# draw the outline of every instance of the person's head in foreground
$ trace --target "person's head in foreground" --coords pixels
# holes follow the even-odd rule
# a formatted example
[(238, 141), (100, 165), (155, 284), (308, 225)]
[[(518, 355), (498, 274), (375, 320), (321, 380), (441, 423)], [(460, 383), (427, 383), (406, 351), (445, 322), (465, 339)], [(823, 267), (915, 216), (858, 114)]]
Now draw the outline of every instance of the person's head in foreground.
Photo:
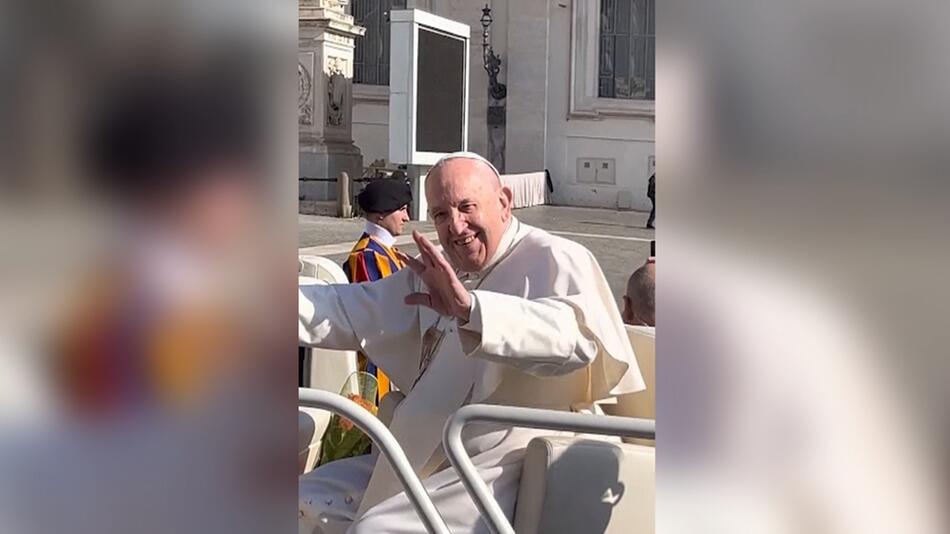
[(266, 124), (259, 110), (252, 90), (239, 82), (240, 77), (216, 77), (212, 71), (177, 75), (157, 68), (154, 72), (125, 75), (97, 97), (85, 122), (85, 163), (95, 190), (130, 218), (128, 226), (135, 232), (148, 227), (150, 232), (175, 237), (182, 243), (192, 243), (195, 249), (213, 250), (243, 242), (254, 225), (251, 220), (265, 192), (263, 176), (265, 161), (261, 132)]
[(394, 178), (371, 181), (362, 192), (357, 196), (357, 200), (366, 220), (383, 228), (394, 236), (401, 235), (409, 218), (407, 208), (412, 199), (411, 189), (405, 180)]
[(511, 221), (512, 192), (502, 185), (499, 173), (487, 160), (473, 153), (457, 153), (444, 157), (429, 171), (426, 181), (426, 194), (429, 214), (435, 225), (439, 240), (452, 266), (464, 272), (478, 272), (489, 263), (497, 251), (504, 233)]
[(623, 297), (624, 307), (622, 314), (623, 321), (628, 324), (642, 326), (655, 326), (655, 260), (651, 258), (633, 273), (627, 282), (626, 293)]

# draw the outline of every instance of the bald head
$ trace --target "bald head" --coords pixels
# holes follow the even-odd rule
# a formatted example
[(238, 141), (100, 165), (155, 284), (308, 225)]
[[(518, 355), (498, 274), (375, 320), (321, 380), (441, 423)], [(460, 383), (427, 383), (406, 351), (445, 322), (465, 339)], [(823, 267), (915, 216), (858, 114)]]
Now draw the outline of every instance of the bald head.
[(486, 159), (474, 154), (460, 153), (447, 156), (439, 161), (428, 173), (426, 181), (426, 197), (429, 208), (429, 215), (435, 224), (439, 239), (452, 265), (461, 271), (478, 272), (489, 262), (497, 250), (504, 232), (511, 220), (511, 191), (502, 185), (498, 172)]
[(639, 268), (632, 274), (627, 283), (626, 292), (623, 298), (624, 302), (623, 319), (626, 324), (655, 326), (655, 263), (649, 262)]
[(469, 152), (456, 152), (440, 158), (427, 174), (426, 181), (427, 189), (430, 182), (449, 178), (465, 176), (469, 179), (481, 179), (488, 180), (493, 186), (501, 189), (502, 185), (499, 172), (487, 159), (475, 153)]

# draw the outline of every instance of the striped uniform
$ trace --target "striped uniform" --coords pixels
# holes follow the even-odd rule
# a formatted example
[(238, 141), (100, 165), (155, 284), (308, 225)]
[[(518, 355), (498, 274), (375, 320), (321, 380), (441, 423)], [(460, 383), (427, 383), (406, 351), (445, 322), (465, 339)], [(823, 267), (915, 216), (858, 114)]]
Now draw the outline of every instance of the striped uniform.
[[(397, 249), (393, 247), (388, 247), (367, 233), (363, 233), (346, 260), (343, 265), (343, 269), (350, 283), (369, 282), (379, 280), (392, 274), (404, 268), (405, 264), (396, 253)], [(361, 354), (360, 367), (378, 378), (378, 398), (382, 398), (390, 389), (389, 379), (374, 365)]]

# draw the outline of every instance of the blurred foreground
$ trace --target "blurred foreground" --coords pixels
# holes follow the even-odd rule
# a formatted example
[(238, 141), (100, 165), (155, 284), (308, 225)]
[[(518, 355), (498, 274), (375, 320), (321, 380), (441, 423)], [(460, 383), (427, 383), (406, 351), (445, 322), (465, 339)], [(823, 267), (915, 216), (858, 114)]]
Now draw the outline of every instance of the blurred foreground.
[(0, 466), (0, 529), (4, 532), (289, 532), (295, 530), (295, 336), (292, 329), (296, 199), (293, 70), (295, 9), (244, 2), (215, 5), (209, 2), (102, 3), (58, 6), (58, 17), (44, 11), (44, 2), (14, 7), (4, 21), (20, 30), (4, 50), (20, 50), (5, 60), (6, 112), (3, 124), (3, 180), (0, 184), (0, 242), (5, 250), (0, 270)]
[(947, 420), (950, 331), (946, 325), (950, 288), (943, 279), (948, 262), (947, 147), (950, 142), (950, 81), (943, 24), (950, 12), (947, 2), (836, 2), (658, 2), (657, 117), (659, 241), (662, 259), (657, 294), (658, 532), (946, 532), (947, 475), (950, 471), (950, 425)]

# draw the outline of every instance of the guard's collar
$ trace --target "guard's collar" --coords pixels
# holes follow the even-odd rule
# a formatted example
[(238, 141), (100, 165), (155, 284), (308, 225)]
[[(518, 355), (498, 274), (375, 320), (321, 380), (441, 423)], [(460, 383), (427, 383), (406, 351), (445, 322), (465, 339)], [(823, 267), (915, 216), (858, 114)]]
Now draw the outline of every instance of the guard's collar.
[(370, 221), (366, 221), (365, 229), (364, 232), (382, 244), (387, 247), (392, 247), (395, 243), (395, 237), (386, 229)]

